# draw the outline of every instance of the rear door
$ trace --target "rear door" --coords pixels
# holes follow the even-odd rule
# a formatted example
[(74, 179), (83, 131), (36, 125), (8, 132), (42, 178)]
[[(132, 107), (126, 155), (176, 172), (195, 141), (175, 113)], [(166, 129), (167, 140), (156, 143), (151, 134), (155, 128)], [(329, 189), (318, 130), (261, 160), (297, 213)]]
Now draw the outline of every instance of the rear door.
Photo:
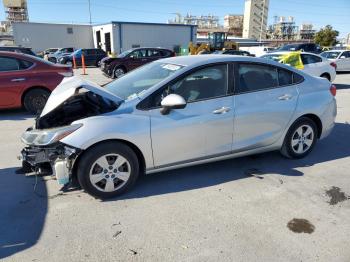
[(235, 66), (235, 93), (234, 97), (235, 111), (233, 145), (233, 151), (235, 152), (259, 148), (271, 145), (279, 139), (283, 133), (292, 117), (297, 104), (298, 96), (296, 85), (293, 84), (293, 73), (287, 70), (265, 64), (255, 63), (240, 63)]
[[(13, 106), (18, 106), (20, 99), (21, 94), (28, 80), (26, 76), (23, 72), (25, 66), (21, 64), (20, 60), (12, 57), (0, 56), (0, 108), (5, 108)], [(27, 67), (31, 66), (27, 63)]]

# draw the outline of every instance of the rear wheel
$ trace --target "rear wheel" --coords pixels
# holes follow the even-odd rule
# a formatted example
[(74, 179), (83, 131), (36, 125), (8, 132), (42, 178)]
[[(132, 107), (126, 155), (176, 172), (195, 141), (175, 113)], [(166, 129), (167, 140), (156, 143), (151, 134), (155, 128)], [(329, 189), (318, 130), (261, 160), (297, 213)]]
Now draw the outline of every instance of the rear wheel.
[(50, 94), (50, 92), (46, 90), (40, 89), (32, 89), (26, 93), (23, 99), (23, 104), (26, 110), (34, 114), (35, 114), (39, 112), (43, 109)]
[(130, 188), (134, 184), (138, 177), (139, 173), (139, 164), (138, 159), (133, 150), (123, 143), (115, 142), (108, 142), (96, 146), (87, 151), (82, 157), (78, 165), (78, 180), (82, 188), (89, 194), (102, 199), (118, 196)]
[(281, 149), (281, 154), (289, 158), (295, 158), (297, 159), (302, 158), (309, 154), (313, 148), (316, 142), (317, 138), (317, 127), (315, 123), (310, 119), (306, 117), (301, 117), (292, 125), (288, 131)]
[(120, 67), (116, 67), (113, 72), (113, 76), (114, 78), (118, 78), (122, 76), (126, 73), (126, 70), (124, 68)]

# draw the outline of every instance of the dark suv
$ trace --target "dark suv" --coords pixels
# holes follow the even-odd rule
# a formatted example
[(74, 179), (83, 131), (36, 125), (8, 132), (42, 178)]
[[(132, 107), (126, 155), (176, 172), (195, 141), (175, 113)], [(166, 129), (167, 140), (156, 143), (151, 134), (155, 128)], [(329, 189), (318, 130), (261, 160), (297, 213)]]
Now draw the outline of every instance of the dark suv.
[(31, 49), (31, 48), (22, 47), (12, 46), (0, 46), (0, 51), (3, 51), (14, 52), (26, 54), (34, 56), (36, 56), (36, 55)]
[(82, 54), (84, 57), (85, 65), (90, 66), (99, 66), (100, 61), (107, 56), (104, 50), (100, 49), (79, 49), (77, 50), (71, 54), (63, 56), (58, 59), (58, 62), (62, 64), (71, 65), (73, 64), (73, 56), (75, 57), (76, 65), (81, 67), (82, 63)]
[(281, 51), (300, 51), (313, 53), (318, 54), (322, 52), (322, 50), (320, 46), (316, 44), (312, 43), (300, 43), (298, 44), (288, 44), (283, 46), (276, 50), (274, 50), (278, 52)]
[(119, 55), (115, 58), (109, 58), (111, 57), (106, 58), (101, 61), (101, 70), (108, 76), (113, 78), (117, 78), (134, 69), (138, 67), (156, 60), (163, 58), (171, 57), (176, 56), (174, 52), (170, 50), (161, 48), (134, 48), (136, 49), (131, 49), (124, 52)]

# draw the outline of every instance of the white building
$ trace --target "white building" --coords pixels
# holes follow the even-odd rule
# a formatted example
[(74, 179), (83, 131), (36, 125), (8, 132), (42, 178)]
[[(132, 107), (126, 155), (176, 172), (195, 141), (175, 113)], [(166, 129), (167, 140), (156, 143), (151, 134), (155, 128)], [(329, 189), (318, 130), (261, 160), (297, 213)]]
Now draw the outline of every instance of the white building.
[(95, 47), (99, 47), (106, 51), (118, 54), (131, 48), (142, 47), (162, 47), (177, 51), (179, 48), (188, 46), (189, 42), (196, 42), (197, 26), (195, 25), (173, 24), (151, 23), (125, 22), (110, 22), (112, 23), (97, 25), (93, 26), (93, 41)]
[(252, 38), (261, 40), (265, 38), (267, 25), (268, 14), (269, 4), (269, 0), (245, 0), (244, 20), (243, 25), (243, 38)]
[(66, 47), (83, 48), (94, 48), (91, 25), (65, 24), (40, 23), (22, 22), (13, 22), (12, 24), (14, 43), (19, 46), (27, 47), (31, 47), (34, 52), (39, 52), (51, 47), (54, 48)]

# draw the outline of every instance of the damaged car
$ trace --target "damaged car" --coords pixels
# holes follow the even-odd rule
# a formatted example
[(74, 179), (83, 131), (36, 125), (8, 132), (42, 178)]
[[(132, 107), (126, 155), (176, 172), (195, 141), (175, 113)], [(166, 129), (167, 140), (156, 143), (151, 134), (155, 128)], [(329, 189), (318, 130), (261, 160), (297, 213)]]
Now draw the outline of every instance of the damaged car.
[(41, 168), (49, 167), (60, 184), (67, 184), (75, 177), (85, 191), (98, 198), (108, 198), (117, 196), (130, 189), (141, 173), (146, 174), (247, 155), (277, 150), (289, 158), (302, 158), (311, 152), (318, 140), (327, 136), (333, 128), (336, 114), (335, 87), (326, 80), (308, 75), (298, 70), (273, 61), (249, 57), (218, 55), (205, 55), (168, 58), (150, 63), (102, 87), (94, 83), (75, 77), (65, 79), (52, 93), (40, 116), (35, 120), (35, 125), (23, 133), (22, 140), (26, 145), (22, 152), (23, 166), (39, 172)]

